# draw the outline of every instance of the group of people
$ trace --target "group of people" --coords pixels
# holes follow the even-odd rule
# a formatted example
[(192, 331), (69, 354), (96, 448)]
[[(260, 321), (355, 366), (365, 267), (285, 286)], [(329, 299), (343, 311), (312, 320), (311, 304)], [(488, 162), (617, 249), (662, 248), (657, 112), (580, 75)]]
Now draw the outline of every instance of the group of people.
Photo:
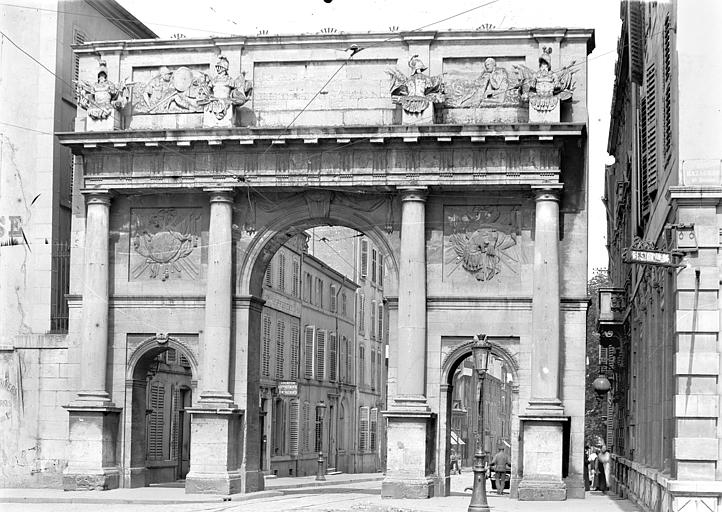
[(585, 446), (585, 465), (586, 469), (585, 476), (585, 488), (588, 490), (606, 492), (609, 488), (610, 479), (611, 459), (610, 455), (605, 444), (600, 447), (595, 447)]
[[(503, 447), (499, 450), (485, 469), (487, 473), (494, 472), (494, 480), (496, 491), (498, 495), (503, 495), (507, 483), (508, 475), (511, 469), (510, 459)], [(461, 474), (461, 469), (459, 457), (452, 447), (451, 454), (451, 459), (450, 470), (452, 474)]]

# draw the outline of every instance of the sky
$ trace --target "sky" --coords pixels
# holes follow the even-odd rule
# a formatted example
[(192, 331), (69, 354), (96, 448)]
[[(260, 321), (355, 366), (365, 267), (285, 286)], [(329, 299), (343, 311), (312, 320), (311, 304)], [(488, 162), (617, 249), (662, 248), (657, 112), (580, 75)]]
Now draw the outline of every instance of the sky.
[(342, 32), (388, 31), (392, 26), (401, 31), (420, 29), (430, 30), (475, 29), (489, 24), (498, 29), (544, 27), (594, 28), (596, 48), (588, 57), (589, 145), (589, 276), (594, 269), (607, 267), (605, 212), (601, 199), (604, 193), (604, 166), (609, 158), (606, 151), (617, 44), (620, 29), (619, 0), (454, 0), (450, 1), (410, 0), (331, 0), (328, 4), (323, 0), (265, 0), (261, 2), (246, 0), (118, 0), (123, 6), (163, 38), (178, 36), (195, 37), (238, 35), (255, 35), (264, 29), (270, 34), (316, 33), (327, 27)]

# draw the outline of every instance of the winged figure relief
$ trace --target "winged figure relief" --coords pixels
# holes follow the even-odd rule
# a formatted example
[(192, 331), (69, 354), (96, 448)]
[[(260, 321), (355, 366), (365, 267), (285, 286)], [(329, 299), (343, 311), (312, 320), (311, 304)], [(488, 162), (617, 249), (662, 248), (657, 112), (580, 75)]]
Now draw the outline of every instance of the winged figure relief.
[(517, 87), (523, 100), (528, 100), (531, 107), (539, 111), (544, 112), (553, 110), (559, 102), (571, 99), (576, 85), (574, 79), (575, 60), (555, 73), (551, 68), (551, 48), (544, 48), (542, 54), (539, 58), (539, 69), (535, 71), (523, 65), (513, 65), (519, 80)]
[(391, 79), (390, 90), (393, 102), (401, 105), (404, 111), (411, 113), (421, 113), (432, 103), (440, 103), (444, 100), (442, 76), (430, 76), (422, 74), (427, 68), (417, 55), (413, 55), (408, 63), (413, 73), (409, 76), (404, 75), (397, 67), (391, 68), (386, 71)]

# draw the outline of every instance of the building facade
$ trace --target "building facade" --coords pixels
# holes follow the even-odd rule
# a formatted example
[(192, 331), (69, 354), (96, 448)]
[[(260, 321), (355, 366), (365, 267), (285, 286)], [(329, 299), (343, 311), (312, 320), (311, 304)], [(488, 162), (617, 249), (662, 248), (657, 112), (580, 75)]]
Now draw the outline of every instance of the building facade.
[(78, 79), (79, 63), (71, 45), (93, 39), (155, 38), (155, 34), (115, 1), (83, 0), (45, 1), (39, 10), (38, 2), (20, 1), (0, 6), (0, 29), (3, 33), (0, 48), (0, 109), (0, 299), (0, 374), (4, 380), (1, 416), (5, 418), (0, 453), (0, 486), (37, 485), (60, 485), (62, 471), (67, 461), (67, 427), (57, 420), (67, 413), (60, 407), (69, 402), (72, 391), (67, 363), (68, 339), (68, 306), (72, 181), (72, 154), (54, 138), (54, 132), (74, 129), (77, 106), (74, 81)]
[[(68, 489), (147, 485), (149, 468), (138, 446), (145, 446), (146, 376), (157, 354), (173, 349), (187, 357), (198, 392), (192, 394), (190, 464), (185, 483), (187, 492), (250, 492), (263, 488), (261, 403), (264, 275), (274, 256), (287, 241), (307, 230), (321, 225), (345, 226), (362, 232), (383, 255), (383, 293), (388, 344), (388, 400), (383, 413), (387, 446), (382, 496), (416, 498), (448, 494), (451, 412), (455, 370), (470, 355), (473, 335), (487, 332), (494, 356), (504, 362), (512, 378), (512, 494), (522, 500), (582, 498), (586, 284), (586, 59), (593, 46), (593, 32), (580, 29), (536, 29), (530, 30), (402, 33), (389, 40), (388, 34), (332, 34), (142, 42), (96, 42), (77, 46), (81, 77), (91, 84), (74, 131), (57, 135), (75, 154), (74, 214), (72, 231), (69, 354), (77, 394), (68, 405), (69, 458), (63, 482)], [(366, 313), (369, 340), (363, 352), (367, 397), (377, 397), (379, 340), (371, 341), (371, 315)], [(331, 46), (353, 47), (366, 48), (343, 60)], [(99, 71), (98, 54), (104, 59), (108, 85)], [(336, 68), (338, 79), (316, 94)], [(369, 450), (374, 417), (368, 404)], [(134, 86), (121, 102), (113, 90), (127, 90)], [(367, 406), (356, 403), (365, 423)]]
[(719, 98), (706, 95), (702, 84), (720, 80), (722, 65), (707, 56), (721, 49), (717, 32), (722, 18), (722, 10), (716, 2), (624, 2), (621, 11), (623, 26), (619, 44), (608, 151), (616, 163), (607, 166), (605, 198), (608, 220), (609, 275), (612, 287), (600, 290), (600, 328), (605, 374), (610, 382), (608, 440), (615, 459), (614, 481), (617, 491), (651, 509), (668, 511), (691, 507), (720, 510), (719, 401), (719, 209), (722, 174), (718, 136), (722, 123)]

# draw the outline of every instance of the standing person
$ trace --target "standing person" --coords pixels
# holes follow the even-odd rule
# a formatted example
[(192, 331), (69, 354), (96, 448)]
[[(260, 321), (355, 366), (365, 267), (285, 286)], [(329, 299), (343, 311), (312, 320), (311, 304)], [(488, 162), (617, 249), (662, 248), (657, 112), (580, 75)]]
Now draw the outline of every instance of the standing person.
[(597, 467), (597, 462), (596, 460), (598, 456), (598, 448), (593, 447), (590, 451), (588, 462), (589, 462), (590, 475), (591, 483), (592, 481), (591, 488), (592, 491), (597, 490), (598, 482), (598, 477), (596, 469)]
[(605, 493), (609, 489), (610, 471), (611, 467), (610, 463), (611, 459), (610, 454), (607, 450), (606, 445), (602, 445), (601, 450), (596, 460), (597, 464), (597, 470), (598, 480), (597, 489)]
[(589, 445), (585, 445), (584, 452), (584, 466), (583, 475), (584, 481), (585, 491), (590, 491), (590, 480), (589, 461), (590, 449)]
[(509, 459), (503, 447), (501, 447), (491, 462), (490, 467), (495, 473), (495, 478), (497, 494), (502, 495), (505, 486), (507, 473), (510, 469)]
[(450, 461), (451, 459), (450, 470), (451, 474), (461, 474), (461, 471), (457, 454), (455, 449), (451, 448)]

